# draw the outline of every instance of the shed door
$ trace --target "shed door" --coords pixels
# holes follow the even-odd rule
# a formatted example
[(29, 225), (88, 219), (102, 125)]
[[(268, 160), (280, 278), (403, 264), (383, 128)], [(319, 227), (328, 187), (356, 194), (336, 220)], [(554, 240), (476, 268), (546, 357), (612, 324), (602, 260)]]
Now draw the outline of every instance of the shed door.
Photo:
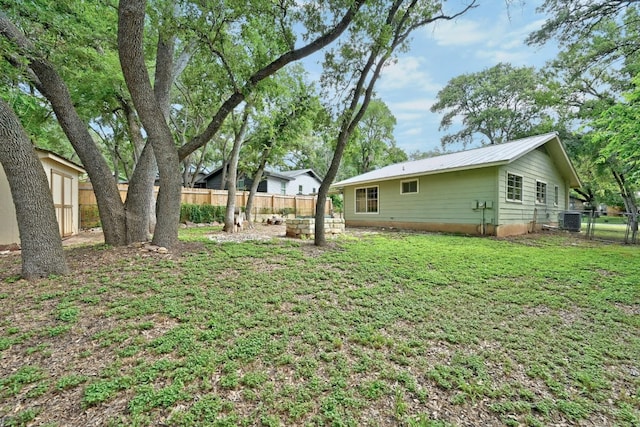
[(72, 177), (58, 171), (52, 170), (51, 173), (51, 190), (60, 232), (62, 237), (67, 237), (73, 234), (73, 217), (72, 184)]

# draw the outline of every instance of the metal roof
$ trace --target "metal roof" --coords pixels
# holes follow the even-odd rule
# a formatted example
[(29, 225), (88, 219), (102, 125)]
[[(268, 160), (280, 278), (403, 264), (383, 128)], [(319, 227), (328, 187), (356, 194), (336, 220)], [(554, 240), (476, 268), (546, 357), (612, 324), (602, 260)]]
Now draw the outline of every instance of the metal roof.
[(580, 187), (580, 182), (576, 172), (567, 155), (565, 150), (556, 133), (553, 132), (512, 141), (502, 144), (488, 146), (414, 161), (410, 161), (391, 165), (335, 183), (332, 187), (343, 187), (351, 185), (402, 178), (406, 178), (424, 175), (480, 168), (511, 163), (526, 154), (539, 147), (548, 143), (549, 152), (561, 172), (569, 182), (572, 188)]

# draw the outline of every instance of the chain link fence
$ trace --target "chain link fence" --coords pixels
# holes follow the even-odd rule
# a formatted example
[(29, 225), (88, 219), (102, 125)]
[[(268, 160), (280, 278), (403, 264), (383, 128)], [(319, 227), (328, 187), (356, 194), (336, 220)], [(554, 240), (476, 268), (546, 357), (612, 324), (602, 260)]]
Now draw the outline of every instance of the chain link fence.
[(582, 218), (581, 235), (590, 240), (603, 240), (612, 241), (630, 244), (636, 244), (638, 240), (638, 214), (624, 213), (619, 216), (600, 215), (596, 212), (590, 210), (581, 212)]

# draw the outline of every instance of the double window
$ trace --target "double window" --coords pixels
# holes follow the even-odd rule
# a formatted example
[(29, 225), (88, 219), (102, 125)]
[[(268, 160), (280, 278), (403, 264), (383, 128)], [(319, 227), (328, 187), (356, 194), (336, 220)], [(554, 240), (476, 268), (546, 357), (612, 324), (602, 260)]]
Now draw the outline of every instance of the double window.
[(357, 188), (355, 191), (355, 213), (378, 213), (378, 186), (373, 186), (375, 187)]
[(509, 173), (507, 175), (506, 197), (507, 201), (512, 201), (523, 202), (523, 180), (522, 176), (517, 175)]
[(418, 181), (416, 178), (415, 180), (411, 180), (401, 181), (401, 194), (411, 194), (418, 193)]

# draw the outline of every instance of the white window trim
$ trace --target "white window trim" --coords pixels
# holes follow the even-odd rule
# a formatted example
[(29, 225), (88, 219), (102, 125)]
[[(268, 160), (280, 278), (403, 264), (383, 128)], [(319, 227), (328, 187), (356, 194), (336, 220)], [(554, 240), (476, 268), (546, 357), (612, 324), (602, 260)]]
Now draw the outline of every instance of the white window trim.
[[(507, 173), (505, 177), (505, 200), (508, 202), (513, 203), (517, 203), (522, 204), (524, 200), (524, 177), (521, 175), (511, 172), (507, 171)], [(509, 175), (512, 175), (520, 178), (521, 180), (521, 189), (520, 187), (521, 193), (521, 198), (520, 200), (514, 199), (510, 199), (508, 196), (509, 190), (508, 192), (509, 184)]]
[[(536, 180), (535, 195), (535, 204), (543, 206), (546, 206), (548, 202), (548, 196), (549, 198), (548, 190), (548, 186), (547, 182), (540, 180)], [(541, 203), (538, 199), (538, 183), (546, 185), (545, 186), (545, 192), (544, 197), (545, 195), (545, 200)]]
[[(354, 214), (361, 215), (379, 215), (380, 209), (380, 193), (379, 186), (377, 185), (371, 185), (373, 186), (368, 186), (358, 187), (354, 188)], [(357, 209), (357, 196), (356, 194), (358, 189), (367, 189), (369, 188), (375, 188), (377, 189), (378, 199), (377, 211), (375, 212), (358, 212)]]
[[(416, 179), (411, 179), (401, 180), (400, 183), (400, 194), (403, 195), (414, 195), (419, 193), (419, 179), (415, 178)], [(403, 192), (403, 184), (407, 182), (412, 182), (415, 181), (416, 183), (416, 191), (414, 192)]]

